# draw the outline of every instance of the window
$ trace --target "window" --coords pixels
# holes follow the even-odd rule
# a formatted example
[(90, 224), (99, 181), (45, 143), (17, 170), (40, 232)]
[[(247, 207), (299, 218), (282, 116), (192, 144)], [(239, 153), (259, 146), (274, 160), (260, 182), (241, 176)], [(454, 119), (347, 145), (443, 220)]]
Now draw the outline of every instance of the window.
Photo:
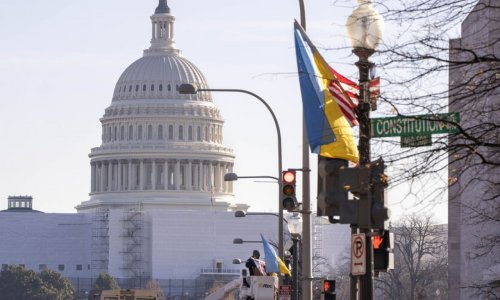
[(169, 83), (167, 87), (168, 91), (171, 91), (171, 86)]
[(199, 125), (197, 128), (197, 141), (201, 141), (201, 128)]
[(153, 134), (152, 125), (148, 125), (148, 132), (147, 136), (148, 140), (151, 140), (153, 136)]
[(113, 133), (113, 140), (116, 141), (117, 139), (117, 128), (115, 125)]
[(133, 138), (133, 126), (131, 125), (129, 125), (128, 138), (130, 140), (134, 139)]
[(162, 91), (163, 89), (163, 87), (161, 83), (159, 86), (159, 91)]
[(43, 270), (47, 269), (47, 265), (45, 264), (39, 264), (39, 270)]
[(120, 140), (124, 140), (125, 132), (125, 130), (123, 124), (120, 128)]
[(151, 87), (151, 91), (154, 91), (154, 84), (152, 84)]
[(208, 141), (208, 128), (206, 125), (205, 130), (205, 141)]
[(168, 138), (169, 140), (173, 140), (173, 125), (169, 125), (168, 130)]
[(58, 267), (59, 272), (60, 271), (64, 271), (65, 267), (65, 265), (63, 264), (59, 264)]
[(192, 126), (189, 126), (188, 129), (188, 140), (192, 141), (193, 139), (193, 130)]
[(181, 124), (179, 127), (178, 134), (178, 138), (179, 140), (183, 140), (184, 139), (183, 134), (183, 127)]
[(135, 91), (137, 92), (139, 89), (139, 85), (136, 85)]
[(146, 84), (144, 84), (143, 87), (143, 91), (146, 91)]
[(108, 127), (108, 135), (107, 140), (110, 141), (111, 141), (111, 127)]
[(138, 136), (138, 139), (141, 140), (142, 140), (142, 125), (139, 125), (138, 128), (138, 134), (137, 132)]
[(159, 140), (163, 140), (163, 127), (164, 126), (160, 125), (158, 127), (158, 138)]
[(83, 268), (81, 264), (77, 264), (76, 266), (76, 270), (78, 271), (82, 271)]
[(130, 93), (132, 89), (132, 85), (130, 85), (129, 87), (129, 91)]

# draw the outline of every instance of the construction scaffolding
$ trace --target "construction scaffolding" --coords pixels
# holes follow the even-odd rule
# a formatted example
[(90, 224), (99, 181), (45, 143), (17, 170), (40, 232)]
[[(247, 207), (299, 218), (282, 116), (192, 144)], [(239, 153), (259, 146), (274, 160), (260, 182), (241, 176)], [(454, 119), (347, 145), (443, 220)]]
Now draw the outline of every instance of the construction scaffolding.
[(107, 272), (109, 263), (109, 209), (103, 208), (98, 208), (92, 217), (92, 252), (91, 263), (92, 275), (95, 276), (103, 272)]
[(122, 250), (123, 263), (122, 268), (126, 277), (132, 279), (140, 278), (144, 277), (146, 273), (145, 266), (146, 261), (145, 260), (144, 253), (146, 249), (144, 244), (145, 234), (144, 221), (145, 215), (141, 207), (129, 209), (124, 211), (122, 220), (123, 236), (122, 234), (123, 242), (123, 252)]

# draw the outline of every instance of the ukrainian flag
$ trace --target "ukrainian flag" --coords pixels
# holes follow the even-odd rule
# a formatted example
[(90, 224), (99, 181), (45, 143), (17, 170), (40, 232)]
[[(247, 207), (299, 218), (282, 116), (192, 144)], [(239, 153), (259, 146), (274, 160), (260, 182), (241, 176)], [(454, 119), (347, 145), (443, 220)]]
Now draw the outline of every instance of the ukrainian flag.
[(329, 88), (332, 82), (337, 80), (333, 71), (326, 62), (312, 43), (301, 26), (295, 20), (295, 44), (299, 78), (303, 103), (303, 108), (306, 125), (309, 144), (312, 152), (325, 157), (343, 159), (358, 163), (359, 157), (357, 146), (354, 139), (353, 131), (349, 123), (335, 99), (336, 95), (330, 92)]
[(274, 273), (278, 274), (278, 273), (291, 276), (291, 273), (284, 263), (279, 257), (271, 246), (267, 239), (266, 240), (262, 234), (261, 235), (262, 240), (265, 258), (266, 268), (266, 272), (269, 273)]

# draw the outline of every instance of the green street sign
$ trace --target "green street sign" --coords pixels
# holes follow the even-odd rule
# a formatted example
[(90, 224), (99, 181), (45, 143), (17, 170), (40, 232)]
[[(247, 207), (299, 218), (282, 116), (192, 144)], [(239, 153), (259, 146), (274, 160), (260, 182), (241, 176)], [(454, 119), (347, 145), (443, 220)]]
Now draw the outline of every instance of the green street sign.
[(403, 148), (414, 147), (431, 146), (432, 144), (432, 136), (430, 135), (417, 135), (413, 136), (402, 136), (401, 139), (400, 146)]
[(430, 115), (420, 115), (399, 117), (377, 118), (371, 118), (372, 137), (383, 137), (406, 136), (429, 136), (433, 134), (454, 133), (458, 132), (458, 128), (453, 124), (459, 124), (460, 120), (460, 116), (458, 112)]

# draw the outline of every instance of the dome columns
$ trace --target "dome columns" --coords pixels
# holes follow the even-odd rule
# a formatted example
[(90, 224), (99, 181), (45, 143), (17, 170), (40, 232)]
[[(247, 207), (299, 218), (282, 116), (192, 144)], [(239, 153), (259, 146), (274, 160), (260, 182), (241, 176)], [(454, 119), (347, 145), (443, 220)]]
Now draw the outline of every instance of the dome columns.
[(199, 191), (228, 193), (232, 193), (232, 184), (224, 181), (223, 178), (225, 173), (232, 172), (232, 162), (191, 159), (121, 159), (119, 160), (98, 160), (91, 162), (91, 194), (114, 192), (139, 191), (159, 191), (172, 190)]

